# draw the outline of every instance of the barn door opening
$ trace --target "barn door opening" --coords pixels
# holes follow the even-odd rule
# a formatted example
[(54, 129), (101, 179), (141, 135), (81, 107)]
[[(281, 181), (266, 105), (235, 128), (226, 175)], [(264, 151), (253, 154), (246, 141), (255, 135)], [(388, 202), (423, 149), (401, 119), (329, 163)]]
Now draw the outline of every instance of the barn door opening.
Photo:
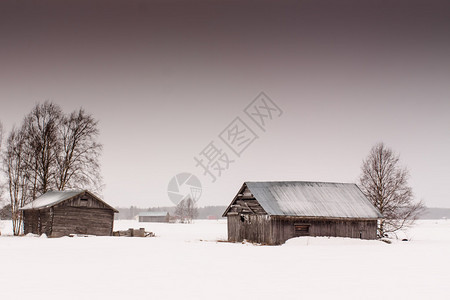
[(364, 226), (362, 226), (362, 223), (359, 227), (359, 237), (360, 239), (364, 239), (366, 238), (366, 234)]
[(360, 228), (359, 234), (359, 238), (362, 239), (367, 239), (367, 234), (365, 230), (361, 229)]

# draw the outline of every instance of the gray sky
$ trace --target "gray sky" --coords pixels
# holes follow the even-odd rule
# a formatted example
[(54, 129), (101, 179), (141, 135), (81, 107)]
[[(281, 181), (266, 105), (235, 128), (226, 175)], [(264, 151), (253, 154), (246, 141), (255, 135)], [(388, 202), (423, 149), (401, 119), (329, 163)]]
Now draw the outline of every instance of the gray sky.
[[(8, 131), (13, 124), (19, 124), (35, 103), (50, 99), (68, 111), (82, 106), (100, 120), (101, 140), (104, 145), (102, 164), (105, 186), (103, 193), (105, 200), (115, 206), (166, 206), (172, 204), (166, 195), (169, 179), (181, 172), (192, 172), (200, 178), (204, 189), (199, 205), (227, 205), (244, 180), (290, 180), (356, 182), (359, 175), (361, 162), (375, 143), (382, 141), (400, 154), (402, 163), (410, 169), (410, 181), (416, 196), (432, 207), (450, 207), (450, 134), (450, 67), (449, 6), (443, 1), (391, 2), (367, 1), (360, 2), (310, 1), (121, 1), (83, 1), (36, 1), (25, 6), (16, 1), (3, 1), (0, 5), (0, 119)], [(194, 158), (212, 141), (231, 154), (217, 136), (239, 115), (260, 137), (228, 168), (214, 184), (195, 164)], [(263, 90), (285, 113), (273, 120), (263, 133), (242, 111)]]

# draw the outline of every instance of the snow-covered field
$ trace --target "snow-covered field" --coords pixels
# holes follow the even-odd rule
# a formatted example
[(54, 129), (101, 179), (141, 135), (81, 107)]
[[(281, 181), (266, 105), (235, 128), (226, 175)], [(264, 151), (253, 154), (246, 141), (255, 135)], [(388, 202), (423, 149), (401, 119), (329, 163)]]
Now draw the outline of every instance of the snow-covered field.
[(10, 222), (1, 221), (0, 254), (0, 299), (335, 299), (450, 299), (450, 220), (422, 221), (408, 233), (409, 242), (394, 241), (391, 245), (382, 242), (334, 238), (299, 238), (291, 240), (282, 246), (261, 246), (216, 242), (226, 238), (226, 221), (197, 221), (193, 224), (170, 224), (140, 223), (133, 221), (116, 221), (114, 230), (143, 227), (158, 234), (153, 238), (101, 237), (51, 239), (34, 237), (8, 237)]

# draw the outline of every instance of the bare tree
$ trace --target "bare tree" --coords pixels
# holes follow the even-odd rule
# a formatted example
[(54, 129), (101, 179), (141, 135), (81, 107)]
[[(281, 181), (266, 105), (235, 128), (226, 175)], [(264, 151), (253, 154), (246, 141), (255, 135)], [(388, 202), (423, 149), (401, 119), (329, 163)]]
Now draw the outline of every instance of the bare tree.
[(198, 216), (198, 209), (194, 201), (190, 197), (184, 201), (186, 201), (186, 209), (187, 215), (189, 222), (190, 222)]
[(99, 133), (98, 122), (91, 115), (86, 113), (82, 108), (68, 115), (64, 114), (59, 106), (48, 101), (43, 104), (36, 105), (24, 121), (23, 127), (26, 137), (26, 149), (31, 159), (27, 168), (33, 185), (31, 189), (33, 199), (51, 189), (61, 190), (77, 188), (89, 188), (95, 191), (99, 191), (101, 187), (101, 180), (99, 159), (103, 145), (97, 142)]
[(394, 232), (398, 230), (412, 225), (419, 216), (424, 210), (424, 205), (422, 201), (416, 202), (414, 200), (412, 189), (408, 184), (409, 174), (407, 169), (399, 165), (399, 156), (395, 154), (392, 150), (386, 147), (383, 143), (379, 143), (372, 148), (367, 158), (363, 161), (362, 168), (362, 173), (360, 177), (360, 185), (361, 189), (366, 196), (381, 213), (383, 218), (378, 225), (378, 235), (383, 236), (387, 233)]
[(98, 134), (99, 136), (98, 123), (91, 115), (86, 113), (83, 108), (68, 115), (63, 117), (59, 131), (59, 145), (58, 154), (56, 157), (57, 166), (56, 171), (56, 186), (58, 190), (63, 190), (69, 188), (80, 188), (89, 186), (95, 190), (100, 189), (101, 180), (99, 159), (103, 145), (97, 142)]
[(0, 152), (1, 150), (3, 139), (3, 126), (1, 122), (0, 123)]
[[(4, 197), (5, 186), (3, 181), (1, 179), (0, 182), (0, 209), (3, 205), (4, 201), (3, 195)], [(1, 122), (0, 123), (0, 153), (2, 152), (3, 136), (3, 126)], [(2, 217), (2, 215), (0, 215), (0, 220)]]
[(177, 205), (175, 209), (175, 215), (180, 218), (180, 220), (183, 224), (185, 220), (186, 212), (185, 204), (184, 200), (181, 200)]
[(74, 112), (69, 115), (64, 115), (60, 107), (52, 102), (46, 102), (42, 104), (37, 104), (25, 118), (22, 125), (19, 129), (13, 129), (8, 138), (3, 154), (4, 171), (6, 175), (12, 214), (14, 234), (21, 234), (22, 217), (19, 209), (25, 204), (52, 189), (61, 190), (72, 188), (89, 188), (99, 192), (101, 184), (99, 157), (103, 146), (97, 142), (99, 133), (97, 121), (82, 109)]
[(29, 158), (26, 151), (26, 139), (23, 131), (13, 128), (7, 140), (6, 147), (3, 156), (3, 162), (4, 170), (7, 176), (7, 182), (11, 208), (13, 231), (14, 235), (18, 235), (21, 233), (22, 219), (22, 215), (19, 209), (30, 200), (29, 190), (30, 192), (30, 179), (27, 170), (28, 160)]
[(31, 159), (28, 161), (27, 170), (30, 175), (33, 184), (32, 191), (32, 197), (33, 199), (40, 195), (45, 193), (56, 186), (56, 161), (59, 141), (58, 132), (58, 127), (60, 126), (63, 116), (61, 108), (56, 104), (46, 101), (45, 103), (36, 105), (26, 117), (22, 126), (22, 130), (25, 136), (26, 142), (26, 150), (28, 155)]
[(181, 222), (186, 223), (191, 223), (193, 219), (197, 217), (198, 213), (198, 210), (196, 206), (194, 201), (189, 197), (186, 198), (181, 201), (180, 201), (175, 210), (175, 214), (180, 217)]

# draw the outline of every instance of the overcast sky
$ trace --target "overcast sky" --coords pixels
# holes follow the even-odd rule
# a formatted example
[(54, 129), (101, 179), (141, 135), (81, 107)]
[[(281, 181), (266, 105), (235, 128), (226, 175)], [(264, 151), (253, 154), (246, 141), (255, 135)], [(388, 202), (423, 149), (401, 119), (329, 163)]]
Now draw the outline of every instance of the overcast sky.
[[(214, 0), (194, 1), (141, 1), (133, 0), (111, 1), (6, 1), (0, 3), (0, 119), (7, 131), (20, 122), (36, 103), (51, 100), (68, 112), (81, 106), (100, 120), (101, 141), (104, 145), (102, 168), (105, 186), (103, 192), (104, 200), (115, 206), (171, 206), (166, 187), (172, 177), (181, 172), (192, 172), (202, 181), (203, 193), (198, 205), (227, 205), (245, 180), (287, 180), (357, 182), (362, 161), (375, 143), (382, 141), (401, 155), (401, 162), (410, 169), (410, 181), (416, 196), (432, 207), (450, 207), (450, 13), (448, 1), (237, 1)], [(194, 161), (211, 141), (234, 160), (214, 183)], [(218, 136), (237, 116), (259, 137), (237, 157)], [(284, 113), (275, 113), (263, 130), (243, 112), (261, 91), (265, 92)]]

